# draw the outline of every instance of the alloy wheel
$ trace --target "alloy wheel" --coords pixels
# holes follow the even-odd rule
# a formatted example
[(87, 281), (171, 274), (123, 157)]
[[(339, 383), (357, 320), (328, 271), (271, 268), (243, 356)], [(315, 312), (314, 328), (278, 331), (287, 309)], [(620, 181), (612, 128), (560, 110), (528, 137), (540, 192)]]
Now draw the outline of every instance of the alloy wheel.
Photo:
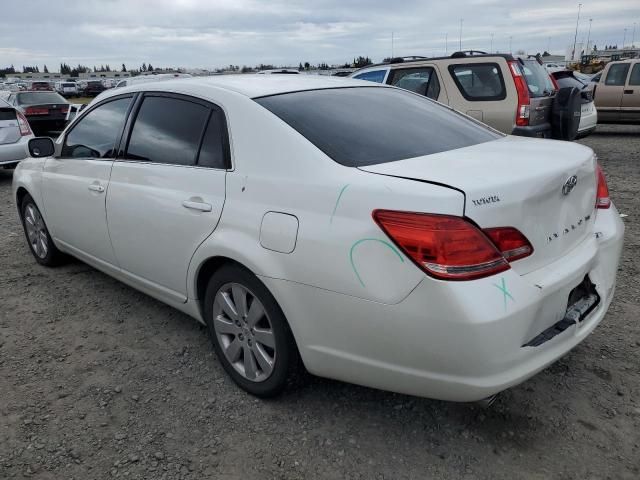
[(32, 204), (28, 204), (25, 209), (24, 219), (29, 243), (34, 253), (38, 258), (43, 259), (47, 256), (48, 250), (48, 234), (44, 222), (40, 213), (36, 207)]
[(250, 290), (238, 283), (227, 283), (218, 290), (215, 296), (213, 307), (213, 323), (215, 334), (226, 358), (236, 371), (248, 380), (255, 382), (261, 382), (267, 379), (273, 371), (276, 359), (276, 342), (271, 322), (262, 303)]

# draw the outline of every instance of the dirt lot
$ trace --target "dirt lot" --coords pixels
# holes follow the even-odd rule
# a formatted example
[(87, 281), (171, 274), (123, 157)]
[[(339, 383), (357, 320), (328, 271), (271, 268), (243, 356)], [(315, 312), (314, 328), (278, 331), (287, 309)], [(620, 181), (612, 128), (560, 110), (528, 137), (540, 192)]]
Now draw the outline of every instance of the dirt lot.
[(640, 126), (636, 127), (603, 127), (582, 142), (594, 147), (607, 174), (612, 195), (621, 212), (628, 214), (626, 240), (615, 300), (603, 324), (571, 354), (531, 380), (504, 393), (491, 409), (403, 396), (315, 378), (275, 401), (259, 401), (243, 393), (227, 378), (213, 354), (205, 331), (189, 318), (78, 262), (52, 270), (38, 266), (27, 250), (10, 195), (11, 172), (0, 170), (0, 478), (77, 479), (132, 478), (163, 479), (307, 478), (392, 479), (399, 478), (530, 479), (640, 479), (640, 214)]

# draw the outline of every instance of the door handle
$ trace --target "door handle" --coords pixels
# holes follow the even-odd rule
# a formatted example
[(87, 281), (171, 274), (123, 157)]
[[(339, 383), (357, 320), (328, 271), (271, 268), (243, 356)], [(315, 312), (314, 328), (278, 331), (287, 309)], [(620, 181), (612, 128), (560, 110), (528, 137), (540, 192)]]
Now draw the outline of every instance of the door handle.
[(634, 90), (624, 90), (624, 94), (633, 94), (634, 92)]
[(182, 206), (188, 209), (201, 211), (204, 212), (212, 212), (212, 205), (204, 202), (198, 201), (188, 200), (182, 201)]
[(95, 183), (88, 185), (88, 188), (90, 191), (94, 191), (99, 193), (103, 193), (105, 190), (105, 189), (102, 185)]

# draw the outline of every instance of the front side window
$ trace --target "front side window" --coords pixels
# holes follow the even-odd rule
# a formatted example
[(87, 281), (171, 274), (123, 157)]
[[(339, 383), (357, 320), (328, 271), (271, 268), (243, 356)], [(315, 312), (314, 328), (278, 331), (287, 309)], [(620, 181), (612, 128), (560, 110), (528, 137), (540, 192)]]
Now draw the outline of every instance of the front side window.
[(135, 160), (166, 164), (192, 166), (196, 164), (196, 159), (204, 126), (209, 115), (209, 108), (197, 103), (172, 97), (156, 96), (145, 96), (135, 121), (128, 144), (126, 158)]
[(605, 85), (618, 86), (624, 86), (629, 68), (629, 64), (628, 63), (624, 64), (617, 64), (611, 65), (609, 71), (605, 80)]
[(373, 71), (370, 71), (359, 74), (353, 77), (356, 79), (364, 80), (379, 83), (383, 83), (386, 75), (386, 70), (377, 70)]
[(297, 131), (328, 156), (342, 165), (356, 167), (377, 164), (411, 158), (457, 149), (497, 139), (503, 137), (489, 128), (435, 102), (403, 90), (385, 87), (352, 87), (305, 91), (262, 97), (254, 100), (277, 116)]
[(640, 85), (640, 63), (636, 63), (633, 68), (629, 79), (629, 85), (637, 86)]
[(432, 67), (419, 67), (421, 68), (404, 69), (400, 69), (392, 71), (390, 84), (428, 97), (433, 99), (437, 99), (440, 91), (440, 86), (437, 76)]
[(126, 97), (110, 101), (99, 106), (87, 113), (73, 128), (67, 135), (64, 142), (61, 155), (64, 158), (115, 158), (116, 144), (118, 142), (132, 97)]
[(492, 101), (503, 100), (506, 96), (506, 91), (503, 77), (498, 65), (494, 63), (458, 65), (453, 65), (449, 66), (449, 71), (464, 98), (470, 101)]

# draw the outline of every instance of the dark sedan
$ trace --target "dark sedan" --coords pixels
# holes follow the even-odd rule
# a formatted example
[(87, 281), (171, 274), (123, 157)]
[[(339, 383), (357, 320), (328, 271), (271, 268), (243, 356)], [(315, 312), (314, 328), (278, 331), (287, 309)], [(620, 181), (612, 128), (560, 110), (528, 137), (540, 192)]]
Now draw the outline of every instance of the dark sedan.
[(41, 91), (28, 91), (12, 93), (7, 100), (11, 104), (24, 114), (33, 130), (39, 134), (45, 133), (50, 130), (59, 130), (64, 127), (69, 107), (69, 103), (62, 96), (55, 92)]

